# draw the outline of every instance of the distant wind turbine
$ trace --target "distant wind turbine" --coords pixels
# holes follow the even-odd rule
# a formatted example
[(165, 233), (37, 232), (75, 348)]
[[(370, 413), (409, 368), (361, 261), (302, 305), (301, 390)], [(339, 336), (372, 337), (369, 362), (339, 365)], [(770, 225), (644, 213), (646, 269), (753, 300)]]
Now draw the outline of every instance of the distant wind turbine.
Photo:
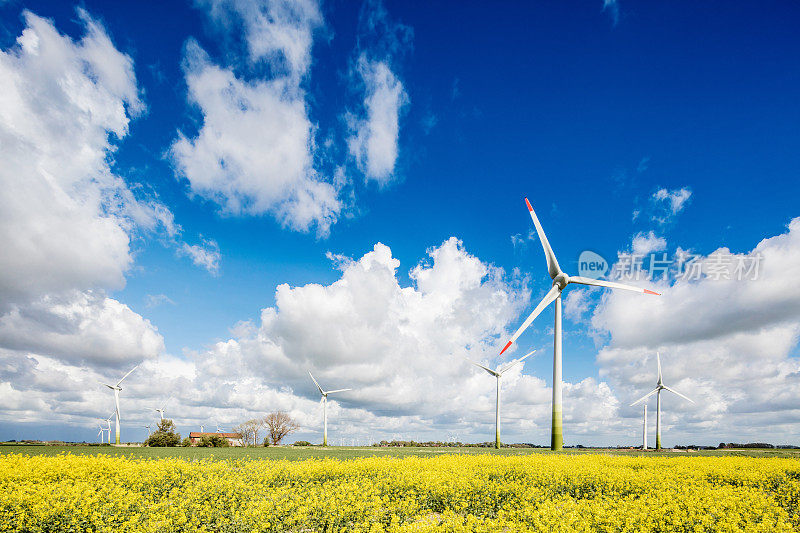
[(631, 406), (635, 405), (645, 400), (654, 394), (657, 394), (657, 407), (656, 430), (656, 449), (661, 450), (661, 413), (660, 392), (663, 390), (667, 390), (693, 403), (694, 401), (682, 394), (664, 385), (663, 385), (660, 359), (660, 355), (657, 351), (658, 380), (656, 388), (638, 400), (632, 403)]
[[(99, 419), (101, 422), (97, 425), (99, 425), (100, 431), (97, 435), (101, 437), (101, 443), (105, 442), (103, 435), (104, 432), (107, 432), (108, 438), (108, 442), (110, 445), (110, 438), (111, 432), (110, 421), (114, 414), (113, 412), (108, 418), (104, 419)], [(105, 422), (105, 428), (102, 423), (102, 422)]]
[(165, 419), (164, 418), (166, 404), (168, 403), (171, 398), (171, 397), (164, 401), (164, 402), (161, 408), (157, 408), (153, 409), (154, 411), (159, 413), (160, 417), (161, 420)]
[(524, 359), (533, 354), (536, 350), (533, 350), (521, 358), (514, 361), (501, 370), (499, 367), (494, 370), (488, 368), (475, 362), (468, 360), (467, 361), (476, 366), (483, 369), (488, 373), (496, 378), (496, 433), (495, 448), (499, 450), (501, 446), (500, 433), (500, 406), (501, 376), (507, 371), (523, 361)]
[(658, 295), (659, 293), (641, 288), (612, 282), (577, 276), (570, 276), (562, 271), (540, 223), (527, 197), (525, 200), (545, 253), (549, 275), (553, 281), (553, 286), (500, 352), (505, 352), (529, 326), (536, 317), (551, 303), (555, 300), (553, 387), (552, 409), (551, 450), (559, 450), (563, 449), (562, 408), (562, 321), (561, 292), (571, 283), (597, 286), (628, 290), (640, 293)]
[(100, 383), (109, 388), (113, 390), (114, 393), (115, 405), (116, 425), (115, 430), (115, 442), (117, 445), (120, 444), (120, 418), (119, 397), (119, 393), (122, 389), (120, 386), (121, 382), (133, 372), (140, 365), (137, 365), (132, 369), (119, 380), (115, 385), (111, 385), (101, 382)]
[(309, 375), (314, 382), (322, 396), (323, 404), (324, 433), (323, 436), (323, 446), (327, 446), (327, 398), (328, 394), (343, 392), (353, 390), (350, 388), (341, 389), (326, 391), (324, 391), (317, 381), (309, 370)]

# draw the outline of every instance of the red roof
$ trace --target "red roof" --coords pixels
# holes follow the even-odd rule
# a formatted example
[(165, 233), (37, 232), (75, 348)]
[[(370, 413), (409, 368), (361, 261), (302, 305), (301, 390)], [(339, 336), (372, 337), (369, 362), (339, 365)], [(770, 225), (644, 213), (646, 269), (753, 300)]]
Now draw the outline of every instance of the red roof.
[(241, 435), (237, 433), (232, 433), (210, 432), (190, 432), (189, 437), (192, 438), (199, 438), (203, 436), (211, 436), (216, 435), (225, 438), (237, 439), (241, 439)]

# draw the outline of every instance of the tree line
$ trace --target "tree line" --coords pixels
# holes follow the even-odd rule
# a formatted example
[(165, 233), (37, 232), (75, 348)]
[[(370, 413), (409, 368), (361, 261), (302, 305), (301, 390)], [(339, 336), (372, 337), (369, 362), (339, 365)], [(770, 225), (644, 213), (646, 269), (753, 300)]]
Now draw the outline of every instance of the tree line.
[[(299, 429), (299, 425), (287, 412), (277, 411), (260, 418), (254, 418), (246, 421), (233, 428), (232, 432), (240, 435), (242, 444), (246, 446), (271, 445), (279, 445), (286, 436)], [(149, 435), (143, 445), (153, 447), (161, 447), (190, 446), (194, 445), (187, 436), (182, 440), (173, 421), (169, 419), (164, 419), (158, 422), (157, 430)], [(230, 445), (228, 439), (219, 435), (202, 435), (196, 445), (202, 447), (226, 447)], [(262, 432), (267, 433), (263, 441), (259, 440)]]

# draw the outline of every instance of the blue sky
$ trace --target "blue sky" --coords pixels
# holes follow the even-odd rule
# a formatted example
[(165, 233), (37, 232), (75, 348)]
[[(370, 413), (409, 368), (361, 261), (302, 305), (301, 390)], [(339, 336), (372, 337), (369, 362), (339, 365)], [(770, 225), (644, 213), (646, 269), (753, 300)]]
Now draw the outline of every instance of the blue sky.
[[(133, 2), (6, 2), (0, 5), (0, 43), (5, 57), (19, 56), (27, 9), (68, 39), (59, 47), (78, 47), (90, 22), (100, 26), (118, 53), (129, 58), (131, 71), (117, 77), (89, 76), (126, 107), (127, 131), (93, 147), (133, 199), (126, 207), (148, 205), (147, 222), (99, 203), (91, 220), (113, 220), (131, 240), (117, 267), (18, 294), (8, 288), (0, 346), (8, 370), (0, 381), (21, 397), (42, 393), (35, 404), (0, 402), (0, 437), (37, 436), (32, 424), (49, 423), (56, 433), (90, 439), (98, 399), (86, 393), (68, 409), (43, 390), (45, 360), (69, 367), (77, 384), (97, 373), (122, 373), (144, 359), (154, 375), (173, 365), (224, 364), (220, 346), (256, 342), (241, 323), (262, 331), (258, 342), (278, 345), (304, 371), (279, 380), (281, 366), (258, 348), (244, 358), (270, 376), (260, 381), (272, 404), (300, 417), (304, 436), (316, 436), (313, 390), (300, 377), (308, 366), (344, 382), (358, 369), (363, 394), (342, 402), (342, 432), (367, 436), (395, 433), (446, 438), (454, 430), (474, 440), (488, 437), (492, 425), (433, 408), (439, 399), (415, 403), (417, 413), (398, 397), (377, 408), (382, 372), (392, 374), (380, 358), (337, 374), (340, 358), (286, 341), (298, 336), (342, 335), (344, 349), (358, 351), (388, 329), (402, 331), (406, 322), (386, 323), (371, 334), (333, 327), (344, 311), (302, 315), (301, 304), (339, 305), (296, 292), (297, 309), (276, 301), (276, 287), (332, 286), (351, 268), (333, 255), (359, 260), (379, 242), (392, 249), (399, 286), (424, 291), (411, 271), (434, 249), (502, 271), (494, 286), (478, 271), (479, 285), (508, 295), (492, 325), (466, 311), (456, 317), (473, 325), (480, 338), (435, 344), (447, 368), (462, 355), (489, 360), (551, 284), (523, 200), (530, 198), (564, 269), (575, 273), (579, 252), (591, 249), (613, 262), (619, 252), (634, 251), (635, 236), (648, 237), (647, 251), (750, 254), (763, 239), (787, 237), (773, 244), (788, 270), (797, 267), (791, 222), (797, 213), (799, 137), (797, 5), (728, 3), (539, 2), (490, 8), (484, 3), (435, 3), (423, 9), (407, 2), (305, 2), (302, 14), (281, 25), (242, 14), (287, 9), (282, 2), (208, 1), (146, 6)], [(602, 415), (574, 418), (573, 442), (608, 443), (635, 441), (637, 413), (626, 408), (657, 348), (677, 361), (673, 378), (696, 390), (705, 406), (669, 421), (683, 440), (716, 442), (751, 437), (727, 422), (739, 405), (760, 399), (716, 396), (713, 376), (698, 376), (691, 364), (706, 347), (735, 341), (712, 325), (692, 338), (665, 337), (660, 345), (622, 339), (614, 310), (625, 303), (597, 292), (581, 293), (589, 307), (566, 317), (564, 381), (575, 385), (574, 400), (609, 406), (619, 424), (610, 428)], [(36, 329), (17, 317), (57, 313), (41, 302), (88, 293), (125, 305), (137, 317), (128, 352), (115, 358), (55, 354), (61, 347), (23, 340), (49, 323), (37, 318)], [(546, 443), (552, 314), (548, 309), (519, 343), (539, 350), (510, 391), (510, 439)], [(183, 384), (153, 378), (162, 397), (176, 390), (186, 432), (202, 421), (203, 402), (190, 393), (203, 383), (234, 390), (251, 367), (230, 374), (197, 372)], [(752, 331), (754, 343), (773, 326), (784, 328), (785, 342), (763, 348), (779, 370), (778, 388), (795, 382), (799, 312), (787, 301), (782, 315)], [(452, 309), (486, 310), (463, 279), (443, 260), (437, 290), (451, 298), (433, 321), (454, 320)], [(253, 98), (238, 108), (204, 79), (196, 88), (209, 98), (205, 106), (191, 101), (190, 77), (218, 70), (235, 81), (230, 91)], [(466, 409), (492, 387), (465, 369), (446, 378), (453, 401)], [(247, 398), (220, 395), (215, 415), (229, 425), (257, 410)], [(763, 407), (783, 424), (768, 435), (788, 442), (799, 411), (789, 401)], [(746, 373), (763, 363), (737, 343), (715, 356)], [(293, 324), (330, 317), (332, 328), (263, 326), (264, 308)], [(740, 317), (756, 312), (759, 302), (737, 297), (750, 291), (734, 285), (726, 296)], [(133, 393), (137, 403), (130, 425), (144, 424), (148, 379), (143, 373)], [(22, 79), (71, 74), (6, 62)], [(294, 186), (327, 190), (299, 209), (293, 203)], [(56, 99), (29, 91), (26, 106), (45, 115)], [(76, 183), (98, 184), (89, 167), (61, 188), (70, 196)], [(103, 48), (107, 56), (83, 58), (93, 68), (126, 62)], [(26, 224), (10, 206), (3, 214), (7, 232)], [(0, 114), (6, 136), (21, 135), (9, 114)], [(212, 147), (226, 161), (214, 171), (204, 159)], [(70, 318), (75, 346), (93, 345)], [(461, 399), (455, 384), (468, 376), (475, 388)], [(231, 209), (231, 201), (243, 198), (262, 207)], [(305, 161), (294, 175), (280, 159)], [(281, 98), (270, 100), (274, 81), (285, 84)], [(678, 291), (683, 287), (673, 277), (657, 286)], [(388, 357), (416, 357), (411, 345)], [(650, 319), (642, 327), (669, 330), (669, 326)], [(18, 279), (9, 274), (4, 287), (25, 285)], [(28, 142), (51, 146), (55, 141), (47, 136)], [(179, 156), (175, 150), (180, 138), (190, 142)], [(82, 253), (81, 232), (75, 232), (74, 248)], [(301, 218), (317, 207), (328, 215)], [(288, 38), (278, 46), (263, 34)], [(752, 435), (762, 430), (751, 412)], [(198, 142), (205, 125), (212, 141)], [(361, 318), (375, 312), (348, 308)], [(8, 197), (6, 203), (18, 207), (24, 200)], [(132, 94), (117, 90), (122, 78)], [(8, 172), (3, 183), (22, 179)], [(453, 236), (462, 244), (442, 246)], [(726, 305), (714, 299), (711, 312)], [(448, 293), (450, 281), (462, 292)]]

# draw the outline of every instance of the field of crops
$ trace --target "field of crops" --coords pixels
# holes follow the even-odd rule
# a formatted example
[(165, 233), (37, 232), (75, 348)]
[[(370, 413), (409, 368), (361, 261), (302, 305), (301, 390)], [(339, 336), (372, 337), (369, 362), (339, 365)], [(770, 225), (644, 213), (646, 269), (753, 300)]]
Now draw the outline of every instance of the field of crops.
[(190, 460), (179, 458), (144, 459), (97, 455), (29, 455), (6, 453), (0, 455), (0, 531), (219, 531), (683, 531), (800, 531), (800, 463), (797, 459), (737, 457), (628, 457), (597, 454), (461, 455), (446, 454), (433, 457), (369, 457), (349, 460), (313, 459), (297, 461), (256, 459)]

